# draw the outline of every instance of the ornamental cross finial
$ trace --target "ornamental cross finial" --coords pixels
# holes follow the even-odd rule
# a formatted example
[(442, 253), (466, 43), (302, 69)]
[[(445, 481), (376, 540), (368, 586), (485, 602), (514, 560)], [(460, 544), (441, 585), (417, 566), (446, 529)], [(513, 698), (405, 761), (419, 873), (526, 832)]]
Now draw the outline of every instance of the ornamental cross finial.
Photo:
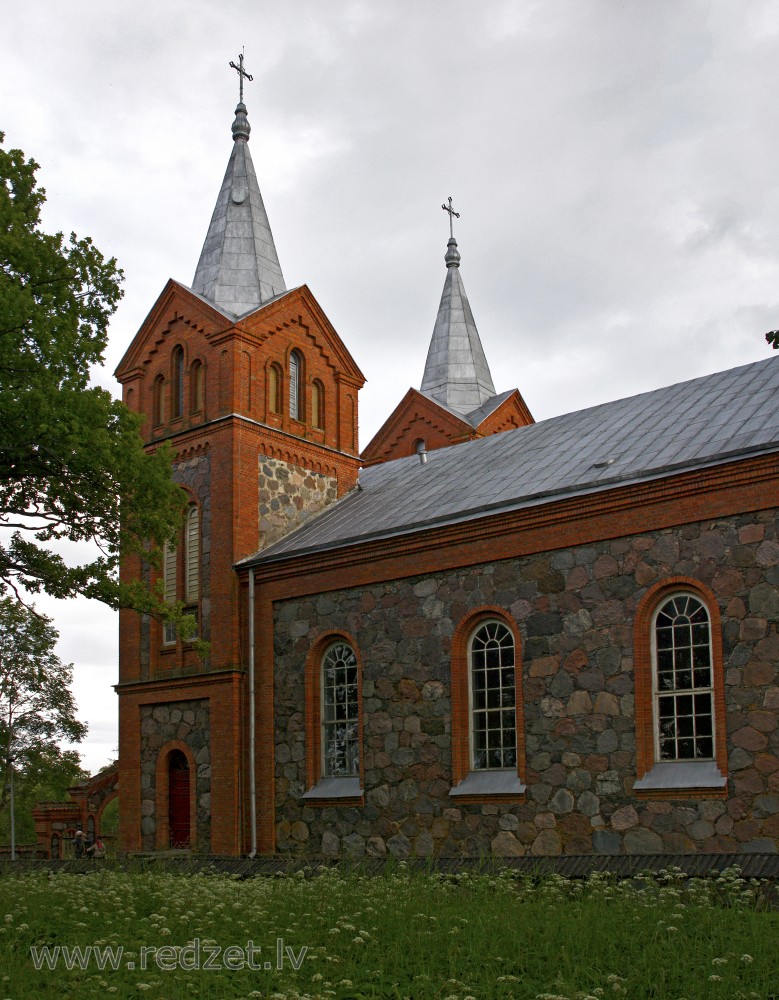
[(244, 78), (250, 81), (253, 81), (253, 76), (248, 73), (244, 68), (243, 64), (244, 60), (244, 55), (243, 51), (238, 55), (239, 63), (237, 66), (235, 62), (230, 61), (229, 65), (238, 72), (240, 81), (239, 88), (239, 103), (243, 104), (243, 86)]
[(445, 203), (441, 206), (443, 210), (449, 213), (450, 231), (450, 238), (453, 238), (453, 217), (460, 218), (460, 213), (455, 212), (452, 207), (452, 197), (449, 195), (448, 202), (448, 207)]

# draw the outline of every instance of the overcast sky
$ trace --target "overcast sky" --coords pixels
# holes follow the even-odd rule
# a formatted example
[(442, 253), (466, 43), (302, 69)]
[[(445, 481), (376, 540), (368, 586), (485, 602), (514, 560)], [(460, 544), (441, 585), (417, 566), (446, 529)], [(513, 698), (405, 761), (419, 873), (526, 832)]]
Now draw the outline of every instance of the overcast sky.
[[(408, 388), (419, 385), (444, 278), (448, 222), (440, 204), (453, 196), (461, 272), (498, 392), (517, 386), (537, 420), (770, 356), (762, 334), (779, 324), (779, 8), (773, 0), (596, 0), (365, 0), (145, 0), (109, 4), (86, 0), (4, 4), (0, 48), (0, 125), (7, 147), (20, 147), (41, 164), (39, 177), (48, 194), (43, 226), (92, 236), (103, 253), (116, 256), (125, 272), (125, 297), (114, 319), (101, 384), (117, 390), (111, 373), (169, 277), (190, 284), (231, 149), (238, 76), (227, 66), (245, 46), (251, 150), (287, 285), (308, 284), (368, 379), (359, 404), (364, 446)], [(60, 655), (76, 664), (76, 695), (90, 734), (82, 750), (87, 768), (101, 767), (116, 748), (117, 627), (113, 614), (90, 602), (44, 603), (61, 631)]]

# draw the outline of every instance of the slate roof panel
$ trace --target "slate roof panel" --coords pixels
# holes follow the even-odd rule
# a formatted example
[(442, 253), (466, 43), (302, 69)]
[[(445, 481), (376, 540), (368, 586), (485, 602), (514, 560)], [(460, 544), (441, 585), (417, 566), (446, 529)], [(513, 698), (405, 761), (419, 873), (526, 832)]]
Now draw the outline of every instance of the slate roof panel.
[(243, 562), (250, 564), (411, 532), (428, 525), (467, 520), (505, 509), (514, 509), (739, 458), (755, 452), (779, 450), (779, 356), (640, 395), (603, 404), (496, 435), (430, 452), (425, 465), (415, 455), (363, 469), (359, 488), (269, 548)]

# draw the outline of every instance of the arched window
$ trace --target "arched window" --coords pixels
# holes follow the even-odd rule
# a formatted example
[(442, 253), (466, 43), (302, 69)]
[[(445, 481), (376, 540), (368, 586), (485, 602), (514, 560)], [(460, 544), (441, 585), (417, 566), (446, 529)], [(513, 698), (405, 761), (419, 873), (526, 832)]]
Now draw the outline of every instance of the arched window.
[(172, 416), (174, 419), (182, 416), (183, 412), (184, 380), (184, 352), (182, 346), (178, 346), (173, 350), (172, 361)]
[(657, 759), (661, 761), (672, 760), (712, 760), (714, 755), (713, 687), (710, 620), (707, 610), (698, 598), (690, 594), (678, 594), (664, 602), (656, 612), (653, 633), (653, 643)]
[[(181, 600), (185, 606), (184, 613), (197, 618), (200, 593), (200, 566), (201, 562), (200, 521), (199, 507), (193, 503), (187, 507), (184, 518), (183, 550), (171, 542), (165, 544), (163, 552), (163, 573), (165, 602), (172, 605)], [(174, 645), (177, 639), (176, 629), (172, 623), (165, 623), (163, 630), (163, 644)], [(181, 637), (188, 641), (197, 637), (193, 634)], [(180, 551), (183, 551), (183, 567), (179, 565)]]
[(473, 769), (516, 768), (517, 761), (516, 744), (516, 710), (515, 652), (513, 635), (501, 621), (487, 621), (480, 625), (471, 638), (469, 645), (469, 660), (471, 715), (471, 765)]
[(51, 842), (50, 857), (53, 859), (60, 859), (60, 838), (58, 834), (55, 833), (51, 835)]
[(302, 372), (302, 359), (298, 351), (292, 351), (289, 361), (289, 413), (291, 418), (298, 420), (304, 420), (303, 409), (303, 401), (301, 392)]
[(336, 642), (328, 648), (322, 660), (322, 747), (323, 775), (327, 777), (343, 777), (356, 776), (359, 772), (359, 741), (358, 670), (356, 657), (351, 647), (344, 642)]
[(707, 588), (692, 579), (682, 577), (656, 584), (644, 597), (636, 610), (634, 651), (637, 779), (633, 791), (644, 796), (660, 791), (685, 796), (725, 794), (727, 761), (724, 731), (725, 725), (724, 685), (719, 610), (713, 595), (707, 596)]
[(200, 519), (198, 507), (193, 504), (188, 507), (186, 516), (185, 535), (186, 546), (185, 563), (185, 599), (188, 604), (197, 604), (199, 597), (200, 565)]
[[(166, 603), (171, 604), (176, 603), (177, 591), (177, 547), (171, 542), (166, 542), (163, 551), (163, 567), (164, 595)], [(176, 629), (171, 623), (165, 622), (163, 628), (163, 643), (168, 646), (176, 643)]]
[(320, 429), (324, 428), (324, 388), (321, 382), (316, 378), (312, 383), (311, 408), (311, 422), (313, 427)]
[(481, 607), (472, 612), (458, 624), (452, 639), (452, 787), (448, 795), (468, 801), (516, 801), (527, 790), (521, 776), (525, 766), (525, 758), (518, 629), (515, 624), (502, 608)]
[(155, 379), (152, 388), (152, 396), (153, 422), (155, 427), (162, 425), (165, 419), (164, 396), (164, 376), (158, 375)]
[(192, 365), (190, 371), (190, 390), (191, 412), (196, 413), (202, 412), (204, 408), (204, 371), (202, 362), (199, 360), (195, 360)]
[(281, 413), (282, 408), (281, 403), (282, 394), (281, 393), (282, 377), (280, 368), (278, 364), (272, 363), (268, 370), (268, 390), (267, 395), (269, 412), (277, 414)]
[(307, 790), (301, 798), (315, 805), (363, 804), (361, 743), (362, 739), (360, 662), (355, 645), (347, 635), (331, 634), (320, 637), (312, 646), (307, 657), (305, 690), (306, 708), (306, 774)]

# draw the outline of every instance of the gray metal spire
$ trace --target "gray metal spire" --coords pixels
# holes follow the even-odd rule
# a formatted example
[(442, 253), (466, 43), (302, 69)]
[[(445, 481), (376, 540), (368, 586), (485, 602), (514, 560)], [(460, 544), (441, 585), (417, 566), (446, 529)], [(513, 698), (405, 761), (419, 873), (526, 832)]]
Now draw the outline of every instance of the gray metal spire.
[[(486, 401), (496, 395), (494, 385), (459, 271), (460, 259), (453, 233), (448, 242), (445, 258), (447, 274), (429, 349), (420, 391), (450, 409), (464, 415), (479, 407)], [(442, 206), (450, 215), (450, 234), (453, 215), (460, 216), (451, 209), (451, 197), (448, 206)]]
[(193, 280), (192, 289), (222, 310), (237, 315), (245, 314), (286, 290), (267, 214), (263, 202), (248, 146), (250, 131), (246, 107), (243, 102), (243, 81), (253, 79), (243, 68), (243, 58), (241, 54), (238, 66), (231, 64), (240, 74), (240, 98), (232, 128), (234, 145)]

